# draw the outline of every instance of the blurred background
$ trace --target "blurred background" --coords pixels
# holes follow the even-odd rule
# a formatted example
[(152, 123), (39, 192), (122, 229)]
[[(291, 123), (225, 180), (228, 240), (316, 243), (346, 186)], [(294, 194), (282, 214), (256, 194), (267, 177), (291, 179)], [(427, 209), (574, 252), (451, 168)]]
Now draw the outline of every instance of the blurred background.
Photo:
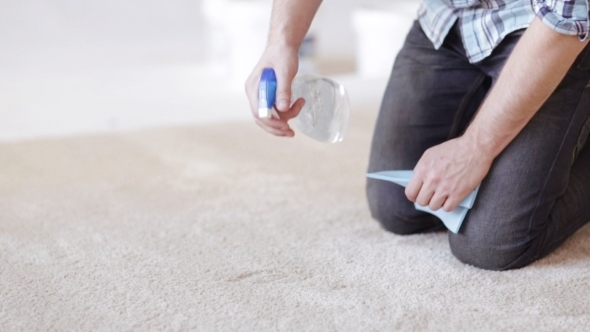
[[(265, 47), (272, 0), (45, 0), (0, 0), (0, 140), (5, 141), (141, 129), (150, 127), (217, 123), (227, 121), (252, 121), (242, 84)], [(347, 86), (353, 108), (378, 107), (392, 63), (416, 14), (420, 0), (324, 0), (307, 37), (300, 55), (300, 71), (328, 76)]]

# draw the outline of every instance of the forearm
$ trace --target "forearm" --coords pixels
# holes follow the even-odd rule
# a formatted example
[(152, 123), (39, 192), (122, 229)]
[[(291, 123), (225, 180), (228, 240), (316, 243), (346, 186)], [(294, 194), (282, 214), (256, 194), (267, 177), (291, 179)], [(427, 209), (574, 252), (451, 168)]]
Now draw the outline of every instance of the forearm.
[(576, 36), (568, 36), (560, 34), (546, 27), (538, 18), (531, 25), (523, 35), (505, 65), (496, 84), (483, 104), (474, 120), (467, 130), (463, 137), (471, 144), (495, 157), (510, 143), (540, 108), (553, 92), (561, 81), (587, 42), (580, 42)]
[(323, 0), (274, 0), (268, 45), (289, 47), (298, 50), (302, 42), (320, 5)]

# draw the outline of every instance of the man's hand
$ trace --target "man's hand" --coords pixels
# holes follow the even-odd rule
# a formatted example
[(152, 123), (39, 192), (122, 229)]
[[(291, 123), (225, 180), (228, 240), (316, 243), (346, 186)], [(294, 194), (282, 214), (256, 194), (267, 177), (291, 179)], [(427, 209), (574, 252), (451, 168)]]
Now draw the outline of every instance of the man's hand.
[(464, 138), (460, 137), (430, 148), (425, 152), (414, 169), (414, 175), (405, 190), (406, 195), (410, 201), (415, 202), (422, 206), (427, 206), (434, 211), (442, 207), (445, 211), (449, 212), (456, 208), (463, 199), (479, 185), (488, 172), (494, 159), (487, 151), (483, 151)]
[(577, 36), (562, 35), (546, 26), (536, 17), (516, 46), (506, 63), (495, 85), (480, 108), (477, 115), (462, 137), (445, 142), (426, 151), (415, 168), (414, 176), (406, 188), (406, 195), (410, 200), (434, 210), (443, 207), (445, 211), (451, 211), (479, 184), (487, 174), (493, 161), (516, 136), (533, 116), (556, 88), (588, 41), (580, 42)]
[[(287, 47), (283, 47), (269, 46), (266, 50), (247, 80), (245, 86), (246, 93), (249, 100), (250, 107), (256, 123), (262, 128), (268, 132), (277, 136), (293, 137), (294, 133), (288, 124), (286, 120), (296, 117), (305, 103), (304, 99), (300, 99), (291, 104), (291, 85), (298, 68), (298, 63), (297, 50)], [(276, 108), (281, 119), (272, 118), (268, 119), (260, 119), (258, 116), (258, 87), (262, 72), (264, 68), (274, 68), (277, 78), (277, 85)]]
[[(268, 132), (278, 136), (293, 137), (294, 133), (288, 125), (287, 120), (296, 117), (305, 103), (303, 99), (291, 101), (291, 87), (292, 81), (298, 70), (298, 51), (322, 0), (308, 0), (304, 1), (294, 0), (274, 0), (267, 48), (246, 82), (246, 92), (254, 118), (257, 124)], [(258, 87), (262, 72), (264, 68), (273, 68), (277, 78), (277, 86), (276, 107), (280, 118), (262, 119), (258, 118)]]

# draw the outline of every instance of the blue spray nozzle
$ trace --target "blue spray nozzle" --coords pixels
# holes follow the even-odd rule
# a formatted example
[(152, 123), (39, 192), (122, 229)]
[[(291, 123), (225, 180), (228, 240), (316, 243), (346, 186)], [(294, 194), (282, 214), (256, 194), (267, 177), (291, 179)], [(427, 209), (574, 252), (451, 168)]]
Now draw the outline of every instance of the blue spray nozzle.
[(277, 116), (273, 108), (276, 101), (276, 96), (277, 82), (275, 73), (274, 69), (270, 68), (264, 68), (261, 77), (259, 84), (258, 93), (258, 112), (259, 118), (271, 118), (273, 114)]

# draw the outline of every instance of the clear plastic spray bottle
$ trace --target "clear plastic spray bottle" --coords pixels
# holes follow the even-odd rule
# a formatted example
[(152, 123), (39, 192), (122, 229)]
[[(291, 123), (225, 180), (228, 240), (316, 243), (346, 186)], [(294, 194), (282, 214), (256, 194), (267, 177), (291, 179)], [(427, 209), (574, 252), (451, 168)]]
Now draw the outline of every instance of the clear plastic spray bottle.
[[(292, 102), (303, 97), (305, 104), (297, 117), (293, 120), (297, 128), (304, 134), (317, 141), (333, 143), (342, 141), (346, 132), (350, 115), (350, 105), (347, 93), (344, 87), (330, 79), (313, 75), (301, 75), (295, 77), (292, 83)], [(259, 85), (259, 118), (278, 117), (275, 108), (277, 82), (275, 73), (272, 68), (264, 68)]]

